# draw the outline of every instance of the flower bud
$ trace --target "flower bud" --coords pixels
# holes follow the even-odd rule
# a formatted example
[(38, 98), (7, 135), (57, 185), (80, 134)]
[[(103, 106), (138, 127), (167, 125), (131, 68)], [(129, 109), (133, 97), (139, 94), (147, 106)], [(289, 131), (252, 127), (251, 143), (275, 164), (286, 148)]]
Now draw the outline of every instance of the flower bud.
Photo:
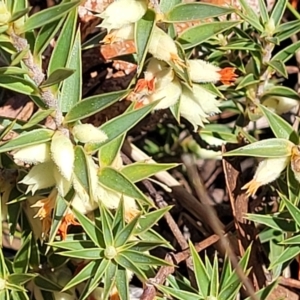
[(197, 59), (198, 60), (194, 59), (195, 60), (189, 60), (188, 63), (188, 68), (190, 73), (190, 77), (193, 82), (200, 83), (212, 82), (213, 83), (220, 81), (224, 84), (230, 85), (235, 79), (237, 76), (234, 72), (235, 69), (230, 67), (222, 69), (207, 62), (203, 60)]
[(72, 132), (76, 139), (77, 139), (82, 143), (99, 143), (104, 141), (108, 138), (106, 134), (91, 124), (82, 124), (78, 125), (74, 125)]
[(271, 110), (280, 115), (288, 112), (293, 108), (299, 105), (299, 101), (296, 100), (291, 98), (285, 97), (270, 97), (265, 100), (263, 100), (262, 104)]
[(134, 23), (141, 19), (146, 12), (148, 7), (147, 5), (147, 1), (143, 0), (119, 0), (115, 1), (108, 6), (104, 12), (98, 16), (104, 20), (99, 26), (106, 28), (110, 33), (111, 29), (117, 29), (129, 24)]
[(178, 51), (174, 40), (165, 32), (161, 29), (159, 27), (155, 26), (153, 30), (153, 32), (152, 36), (150, 40), (148, 51), (157, 59), (165, 61), (169, 63), (173, 62), (179, 66), (185, 66), (183, 61), (182, 60), (178, 55)]
[(51, 144), (51, 148), (50, 146), (52, 158), (61, 173), (67, 180), (71, 180), (71, 178), (73, 170), (74, 161), (75, 157), (73, 145), (69, 138), (66, 137), (62, 132), (58, 131), (56, 131), (53, 136), (52, 139)]
[(115, 29), (111, 30), (109, 34), (105, 36), (102, 42), (106, 44), (112, 44), (117, 42), (121, 42), (125, 40), (134, 40), (134, 28), (135, 28), (134, 24), (128, 24), (130, 25), (126, 25), (118, 29)]

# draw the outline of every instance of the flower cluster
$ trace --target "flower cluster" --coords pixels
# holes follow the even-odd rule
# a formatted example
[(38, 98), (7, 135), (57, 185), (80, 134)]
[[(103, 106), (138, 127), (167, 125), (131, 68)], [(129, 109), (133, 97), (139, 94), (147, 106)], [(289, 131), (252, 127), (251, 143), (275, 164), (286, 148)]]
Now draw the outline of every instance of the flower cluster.
[[(87, 169), (88, 167), (90, 191), (87, 191), (82, 185), (74, 172), (75, 151), (74, 150), (75, 145), (71, 141), (70, 137), (65, 135), (62, 131), (55, 131), (50, 142), (26, 147), (18, 150), (14, 155), (14, 159), (33, 166), (26, 176), (19, 182), (28, 186), (27, 187), (26, 195), (30, 192), (33, 196), (37, 191), (52, 188), (50, 194), (45, 198), (39, 199), (30, 207), (39, 209), (34, 218), (39, 218), (42, 222), (42, 236), (48, 233), (52, 221), (52, 212), (55, 207), (57, 196), (65, 197), (72, 187), (75, 192), (71, 203), (74, 208), (84, 214), (86, 214), (98, 207), (100, 202), (110, 209), (115, 209), (119, 204), (122, 195), (117, 192), (109, 190), (101, 185), (98, 180), (98, 175), (99, 167), (95, 162), (92, 155), (86, 153)], [(73, 137), (76, 142), (81, 143), (102, 142), (107, 139), (106, 134), (90, 124), (81, 124), (73, 126), (72, 133)], [(73, 211), (69, 210), (63, 217), (59, 231), (60, 235), (65, 239), (68, 225), (80, 225), (74, 219)], [(125, 212), (127, 220), (131, 220), (138, 212), (135, 200), (127, 196), (123, 196), (126, 207)], [(119, 168), (123, 162), (119, 159), (117, 159), (114, 167)]]
[[(204, 126), (209, 116), (220, 112), (218, 107), (219, 103), (216, 99), (216, 96), (203, 87), (198, 83), (212, 83), (221, 82), (228, 85), (232, 83), (236, 79), (235, 69), (230, 67), (222, 69), (207, 62), (198, 59), (185, 61), (180, 58), (175, 41), (162, 29), (155, 25), (149, 43), (148, 51), (153, 56), (149, 62), (143, 79), (139, 79), (133, 92), (129, 95), (128, 99), (132, 101), (136, 102), (135, 108), (143, 106), (154, 101), (159, 101), (155, 109), (164, 109), (174, 105), (179, 101), (179, 109), (180, 115), (188, 120), (194, 127), (195, 132), (199, 126)], [(108, 29), (108, 34), (104, 39), (104, 43), (112, 43), (123, 40), (134, 40), (134, 27), (136, 22), (143, 17), (147, 9), (147, 1), (125, 0), (120, 0), (112, 3), (103, 13), (99, 15), (103, 20), (100, 26)], [(192, 82), (191, 86), (184, 83), (178, 77), (174, 68), (188, 73)]]

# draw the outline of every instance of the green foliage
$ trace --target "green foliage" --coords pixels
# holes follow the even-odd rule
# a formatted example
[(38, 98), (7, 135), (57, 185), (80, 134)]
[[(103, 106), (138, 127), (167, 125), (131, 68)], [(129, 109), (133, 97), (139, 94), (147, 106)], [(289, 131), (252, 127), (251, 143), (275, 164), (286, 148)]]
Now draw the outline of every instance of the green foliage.
[[(121, 300), (129, 299), (129, 283), (133, 275), (143, 283), (152, 282), (164, 299), (169, 296), (178, 299), (236, 299), (243, 285), (240, 274), (247, 276), (251, 273), (250, 245), (238, 261), (238, 265), (232, 263), (231, 256), (226, 254), (221, 264), (217, 253), (211, 261), (207, 253), (202, 260), (191, 241), (189, 247), (194, 269), (194, 278), (186, 278), (178, 272), (168, 276), (166, 284), (149, 280), (157, 275), (159, 267), (174, 267), (162, 257), (156, 257), (151, 250), (164, 247), (168, 251), (176, 251), (156, 227), (172, 206), (158, 208), (153, 198), (168, 194), (174, 183), (153, 181), (162, 189), (155, 193), (147, 187), (152, 177), (179, 166), (178, 154), (189, 152), (202, 159), (220, 159), (228, 157), (239, 162), (236, 156), (263, 158), (252, 180), (237, 191), (248, 197), (256, 195), (259, 187), (266, 185), (276, 194), (277, 211), (265, 210), (259, 213), (249, 213), (244, 217), (258, 224), (259, 236), (269, 260), (266, 264), (272, 274), (273, 283), (255, 293), (258, 299), (267, 299), (285, 268), (300, 254), (300, 170), (299, 125), (281, 116), (298, 105), (300, 98), (298, 92), (286, 86), (284, 80), (290, 80), (287, 65), (300, 47), (299, 40), (284, 47), (282, 43), (300, 32), (300, 18), (285, 0), (278, 0), (269, 12), (264, 1), (259, 0), (259, 13), (245, 0), (240, 0), (241, 9), (199, 2), (189, 3), (178, 0), (166, 1), (131, 1), (130, 11), (123, 0), (116, 1), (99, 15), (92, 16), (101, 19), (99, 26), (108, 30), (95, 33), (88, 41), (79, 25), (78, 14), (79, 0), (62, 0), (56, 5), (32, 14), (26, 0), (0, 0), (0, 82), (2, 104), (9, 98), (18, 98), (20, 94), (35, 104), (34, 112), (24, 121), (8, 114), (1, 117), (0, 148), (0, 187), (2, 219), (8, 222), (1, 224), (1, 239), (5, 228), (9, 234), (9, 240), (18, 237), (21, 243), (12, 258), (0, 250), (0, 299), (56, 299), (60, 296), (73, 299), (108, 299), (116, 289)], [(127, 42), (133, 42), (136, 48), (121, 59), (136, 65), (137, 70), (127, 83), (106, 93), (85, 93), (83, 87), (85, 83), (83, 52), (92, 48), (110, 46), (120, 42), (126, 50)], [(161, 109), (170, 109), (170, 116), (174, 116), (172, 125), (160, 125), (155, 139), (142, 137), (145, 149), (165, 163), (148, 162), (144, 157), (123, 162), (121, 152), (124, 142), (141, 123)], [(219, 122), (213, 116), (220, 113), (234, 118)], [(261, 119), (266, 120), (272, 135), (258, 125)], [(231, 151), (221, 152), (221, 144), (231, 144)], [(288, 8), (294, 17), (283, 18)], [(178, 163), (169, 163), (170, 155)], [(159, 138), (165, 141), (162, 147), (158, 142)]]

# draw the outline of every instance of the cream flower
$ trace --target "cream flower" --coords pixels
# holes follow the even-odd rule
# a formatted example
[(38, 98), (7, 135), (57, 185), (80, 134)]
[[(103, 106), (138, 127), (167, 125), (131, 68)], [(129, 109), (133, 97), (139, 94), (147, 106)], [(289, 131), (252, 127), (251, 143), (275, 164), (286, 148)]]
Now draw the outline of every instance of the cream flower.
[(69, 138), (65, 136), (62, 132), (58, 131), (56, 131), (53, 136), (52, 138), (50, 150), (51, 150), (51, 155), (54, 162), (63, 176), (68, 180), (71, 180), (72, 172), (73, 174), (74, 161), (75, 157), (73, 144), (72, 143)]
[(220, 81), (224, 84), (229, 85), (233, 82), (234, 82), (237, 76), (234, 72), (236, 70), (233, 68), (229, 67), (222, 69), (214, 65), (202, 60), (198, 59), (193, 59), (195, 60), (188, 60), (188, 68), (190, 75), (190, 77), (193, 82), (200, 83), (210, 82), (215, 83), (219, 81)]
[(174, 40), (165, 32), (161, 29), (159, 27), (155, 26), (153, 30), (153, 32), (152, 36), (150, 40), (148, 51), (156, 58), (160, 60), (166, 61), (168, 63), (173, 63), (180, 67), (185, 67), (184, 61), (179, 57), (177, 48)]
[(48, 143), (44, 143), (36, 145), (35, 145), (22, 148), (19, 150), (13, 155), (15, 159), (19, 160), (27, 164), (35, 164), (50, 161), (51, 157), (50, 156), (50, 144)]
[(6, 4), (1, 1), (0, 2), (0, 24), (4, 24), (8, 23), (9, 19), (10, 19), (11, 15), (7, 8)]
[(117, 29), (129, 24), (134, 23), (141, 19), (146, 12), (148, 7), (147, 1), (143, 0), (118, 0), (109, 5), (104, 12), (99, 15), (104, 21), (99, 25), (102, 27), (107, 28), (108, 33), (113, 29)]
[(29, 172), (20, 182), (21, 183), (28, 185), (28, 187), (26, 191), (26, 194), (30, 192), (31, 191), (33, 195), (34, 195), (37, 190), (48, 188), (54, 186), (56, 182), (53, 173), (54, 163), (51, 161), (43, 163), (33, 166)]
[(253, 196), (257, 191), (259, 187), (267, 184), (270, 183), (278, 178), (283, 170), (285, 169), (288, 164), (290, 160), (290, 157), (282, 157), (278, 158), (269, 158), (264, 160), (260, 162), (254, 176), (252, 180), (242, 187), (242, 189), (247, 189), (246, 194), (249, 196)]
[(213, 114), (219, 113), (220, 111), (218, 107), (219, 103), (216, 99), (216, 96), (212, 94), (199, 85), (194, 84), (191, 91), (188, 87), (183, 87), (182, 94), (180, 100), (180, 108), (179, 106), (180, 115), (186, 119), (194, 126), (194, 130), (196, 131), (198, 126), (204, 126), (203, 122), (204, 123), (208, 122), (207, 117)]
[(82, 124), (78, 125), (74, 125), (72, 132), (75, 137), (82, 143), (89, 143), (89, 142), (93, 143), (97, 143), (104, 142), (108, 138), (106, 134), (91, 124)]
[(274, 112), (281, 115), (282, 114), (289, 112), (291, 109), (299, 105), (299, 101), (286, 97), (271, 97), (264, 100), (263, 100), (262, 104)]
[(126, 25), (118, 29), (114, 29), (110, 31), (110, 33), (106, 35), (102, 41), (103, 43), (107, 44), (111, 44), (117, 42), (121, 42), (125, 40), (133, 40), (134, 38), (134, 32), (135, 28), (134, 24), (128, 24), (130, 25)]
[(134, 91), (128, 98), (128, 100), (137, 101), (136, 109), (137, 108), (156, 101), (160, 101), (154, 109), (164, 109), (169, 107), (175, 104), (179, 100), (182, 90), (180, 82), (176, 76), (172, 68), (163, 62), (152, 58), (149, 63), (145, 72), (145, 79), (139, 79)]

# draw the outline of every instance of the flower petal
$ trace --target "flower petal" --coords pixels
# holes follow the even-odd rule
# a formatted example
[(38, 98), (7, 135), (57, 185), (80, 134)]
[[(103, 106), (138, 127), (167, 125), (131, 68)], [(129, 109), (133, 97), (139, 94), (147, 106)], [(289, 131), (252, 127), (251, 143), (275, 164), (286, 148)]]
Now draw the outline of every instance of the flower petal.
[(69, 138), (66, 137), (62, 132), (58, 131), (56, 131), (53, 136), (52, 138), (51, 145), (51, 152), (52, 158), (61, 173), (67, 180), (71, 180), (72, 173), (73, 171), (74, 161), (75, 157), (73, 145)]
[(107, 29), (109, 33), (111, 29), (117, 29), (122, 27), (122, 26), (137, 22), (145, 14), (148, 7), (147, 1), (143, 0), (118, 0), (109, 5), (104, 12), (98, 16), (105, 20), (99, 25)]
[(55, 167), (54, 163), (51, 161), (48, 162), (42, 163), (32, 167), (28, 174), (19, 182), (28, 185), (28, 187), (26, 193), (30, 192), (31, 190), (33, 195), (38, 190), (50, 187), (55, 185), (55, 180), (54, 176), (53, 171)]
[(41, 144), (35, 145), (22, 148), (15, 153), (14, 155), (14, 159), (17, 159), (25, 163), (30, 164), (44, 163), (45, 162), (50, 161), (50, 144), (48, 143), (43, 143)]

